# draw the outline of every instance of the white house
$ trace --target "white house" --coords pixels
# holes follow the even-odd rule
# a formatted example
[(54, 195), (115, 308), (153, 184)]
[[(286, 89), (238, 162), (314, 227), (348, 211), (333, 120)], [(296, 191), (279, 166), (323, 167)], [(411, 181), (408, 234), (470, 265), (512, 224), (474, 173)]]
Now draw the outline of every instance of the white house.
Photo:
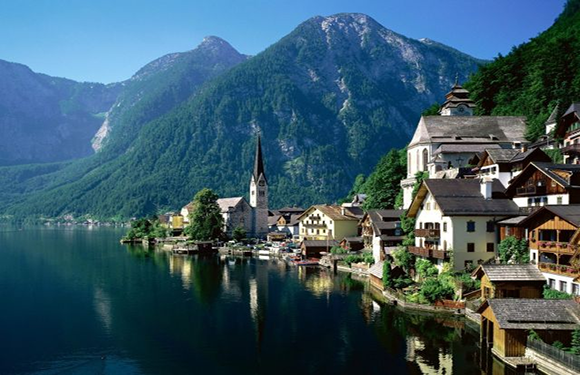
[(439, 268), (445, 261), (453, 261), (453, 270), (461, 270), (473, 267), (495, 256), (497, 245), (499, 241), (495, 222), (505, 218), (518, 215), (519, 211), (517, 205), (510, 200), (501, 198), (504, 187), (498, 179), (462, 179), (458, 180), (436, 179), (428, 179), (423, 181), (408, 211), (407, 215), (416, 219), (415, 232), (415, 246), (409, 246), (409, 251), (415, 255), (433, 260)]

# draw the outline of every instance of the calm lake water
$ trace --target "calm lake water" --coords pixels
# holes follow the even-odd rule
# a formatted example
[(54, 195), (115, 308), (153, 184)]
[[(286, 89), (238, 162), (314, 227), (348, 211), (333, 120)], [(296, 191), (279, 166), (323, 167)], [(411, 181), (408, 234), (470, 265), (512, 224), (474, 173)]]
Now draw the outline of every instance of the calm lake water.
[(35, 228), (20, 230), (0, 227), (0, 374), (344, 374), (481, 374), (477, 334), (466, 329), (463, 320), (447, 320), (403, 313), (389, 306), (382, 307), (371, 298), (364, 283), (342, 274), (335, 276), (323, 270), (288, 266), (283, 261), (216, 257), (203, 258), (179, 256), (120, 245), (117, 241), (124, 230), (109, 228)]

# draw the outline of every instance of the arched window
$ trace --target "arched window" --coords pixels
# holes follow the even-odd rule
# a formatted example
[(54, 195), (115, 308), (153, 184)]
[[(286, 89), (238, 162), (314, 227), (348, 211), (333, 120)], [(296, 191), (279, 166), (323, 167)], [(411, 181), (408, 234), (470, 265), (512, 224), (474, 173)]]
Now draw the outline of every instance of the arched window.
[(423, 149), (423, 171), (427, 171), (428, 157), (428, 153), (427, 149)]
[(421, 162), (420, 157), (420, 152), (418, 149), (416, 152), (416, 170), (417, 172), (421, 171), (421, 167), (420, 162)]

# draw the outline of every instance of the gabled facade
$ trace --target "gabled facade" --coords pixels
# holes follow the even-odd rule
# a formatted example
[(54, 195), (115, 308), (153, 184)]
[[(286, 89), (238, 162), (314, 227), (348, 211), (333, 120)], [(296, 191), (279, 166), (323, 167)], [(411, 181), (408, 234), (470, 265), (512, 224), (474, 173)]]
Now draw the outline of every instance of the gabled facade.
[(409, 246), (409, 251), (417, 256), (431, 259), (439, 268), (444, 262), (453, 260), (453, 270), (461, 270), (473, 267), (495, 256), (498, 242), (495, 222), (505, 218), (518, 215), (519, 209), (512, 201), (502, 198), (503, 185), (497, 180), (486, 180), (472, 179), (458, 180), (428, 179), (423, 181), (406, 215), (415, 219), (415, 246)]
[(400, 217), (404, 214), (404, 210), (369, 210), (360, 221), (359, 225), (361, 229), (361, 233), (365, 249), (372, 249), (375, 262), (384, 260), (388, 250), (394, 248), (402, 243), (404, 236), (401, 227)]
[(407, 149), (407, 178), (400, 182), (404, 193), (404, 208), (408, 208), (411, 204), (412, 192), (415, 181), (415, 177), (418, 172), (428, 172), (431, 178), (446, 170), (467, 167), (473, 157), (487, 149), (518, 149), (526, 143), (525, 135), (526, 123), (525, 117), (498, 116), (473, 116), (472, 111), (475, 105), (469, 99), (467, 90), (456, 84), (447, 96), (447, 100), (440, 112), (441, 116), (422, 116), (412, 139)]
[(472, 274), (472, 278), (480, 280), (481, 284), (481, 300), (493, 298), (542, 298), (543, 288), (546, 283), (546, 279), (536, 266), (531, 264), (484, 264), (477, 267)]
[(536, 264), (547, 280), (550, 287), (557, 290), (576, 295), (580, 295), (580, 269), (578, 264), (580, 237), (580, 205), (556, 205), (554, 206), (544, 206), (527, 217), (520, 224), (528, 229), (530, 256), (532, 263)]
[(530, 208), (548, 205), (552, 205), (573, 204), (580, 203), (580, 165), (555, 164), (551, 163), (535, 162), (531, 162), (523, 171), (512, 180), (506, 191), (507, 197), (511, 199), (520, 207), (526, 207)]
[(531, 162), (551, 162), (550, 157), (538, 148), (523, 151), (515, 149), (486, 149), (481, 156), (479, 162), (474, 170), (478, 173), (479, 177), (486, 177), (498, 179), (507, 188), (511, 180), (516, 176)]
[(358, 223), (359, 219), (344, 207), (333, 205), (315, 205), (307, 209), (303, 214), (298, 217), (299, 227), (299, 238), (302, 240), (325, 240), (330, 239), (341, 240), (346, 237), (356, 237), (358, 234)]
[(563, 144), (561, 149), (565, 164), (580, 164), (580, 103), (572, 103), (570, 106), (561, 118), (559, 125), (556, 129), (556, 135), (563, 139)]

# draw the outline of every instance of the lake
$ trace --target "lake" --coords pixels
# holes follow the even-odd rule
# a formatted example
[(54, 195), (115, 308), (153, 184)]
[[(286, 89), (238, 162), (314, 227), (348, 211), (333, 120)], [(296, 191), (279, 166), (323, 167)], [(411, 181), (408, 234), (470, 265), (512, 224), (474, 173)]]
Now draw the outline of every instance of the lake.
[(404, 313), (390, 306), (382, 306), (373, 300), (365, 282), (345, 274), (334, 275), (324, 270), (291, 266), (275, 259), (173, 256), (164, 252), (120, 245), (118, 241), (124, 230), (115, 228), (63, 227), (30, 228), (21, 230), (0, 226), (0, 374), (378, 374), (481, 374), (477, 332), (467, 329), (464, 321)]

